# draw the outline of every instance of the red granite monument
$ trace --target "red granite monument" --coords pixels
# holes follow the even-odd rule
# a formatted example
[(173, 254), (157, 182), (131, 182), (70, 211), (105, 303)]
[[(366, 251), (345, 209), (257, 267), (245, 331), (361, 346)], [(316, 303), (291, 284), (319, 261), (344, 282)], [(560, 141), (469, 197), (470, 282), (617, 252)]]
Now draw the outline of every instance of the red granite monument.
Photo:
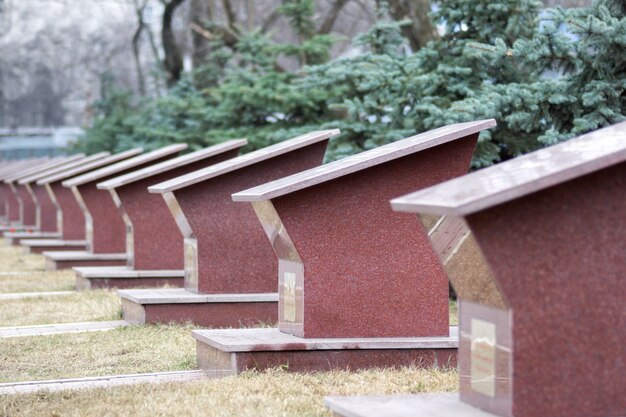
[(335, 369), (354, 369), (415, 364), (426, 367), (455, 365), (458, 340), (456, 329), (449, 326), (448, 281), (436, 255), (430, 247), (426, 229), (418, 222), (388, 210), (388, 200), (412, 190), (426, 187), (466, 173), (480, 132), (496, 124), (491, 119), (440, 128), (233, 194), (234, 201), (251, 203), (278, 258), (279, 329), (200, 330), (192, 333), (197, 340), (199, 365), (204, 369), (216, 369), (231, 373), (251, 368), (263, 369), (287, 364), (289, 371), (315, 371)]
[(328, 140), (338, 134), (339, 130), (325, 130), (306, 134), (150, 187), (150, 192), (162, 194), (185, 239), (185, 289), (122, 290), (117, 293), (122, 297), (123, 316), (127, 320), (136, 323), (190, 321), (204, 326), (219, 327), (233, 327), (262, 323), (275, 323), (277, 318), (277, 261), (252, 208), (232, 201), (231, 194), (240, 190), (295, 173), (321, 164)]
[[(5, 222), (0, 228), (0, 232), (11, 231), (17, 230), (22, 225), (20, 217), (20, 205), (19, 198), (17, 194), (17, 190), (12, 184), (6, 181), (16, 176), (27, 175), (32, 172), (36, 172), (41, 166), (50, 162), (50, 158), (41, 158), (22, 164), (16, 165), (14, 169), (10, 169), (4, 174), (0, 185), (3, 189), (3, 193), (5, 209)], [(61, 158), (56, 158), (53, 160), (57, 161)]]
[(52, 202), (55, 210), (56, 229), (62, 234), (58, 239), (23, 239), (20, 243), (26, 253), (41, 253), (45, 251), (52, 251), (85, 250), (86, 246), (85, 229), (85, 218), (82, 210), (71, 189), (63, 187), (61, 183), (65, 180), (138, 155), (142, 152), (141, 147), (95, 160), (58, 173), (47, 176), (37, 181), (37, 185), (46, 189), (48, 197)]
[(80, 289), (108, 287), (123, 288), (154, 287), (167, 285), (182, 287), (184, 283), (184, 258), (183, 237), (162, 197), (148, 192), (148, 186), (168, 180), (215, 164), (237, 156), (241, 147), (247, 144), (246, 139), (228, 141), (205, 149), (172, 159), (99, 183), (96, 187), (110, 192), (126, 224), (126, 253), (128, 261), (127, 266), (109, 267), (80, 267), (74, 268), (77, 278), (76, 287)]
[[(37, 158), (33, 159), (23, 160), (6, 163), (0, 170), (0, 230), (5, 230), (14, 222), (19, 220), (19, 210), (16, 211), (14, 220), (9, 221), (9, 214), (10, 210), (9, 206), (9, 202), (12, 198), (13, 192), (9, 184), (4, 183), (4, 180), (17, 172), (28, 169), (36, 164), (40, 164), (46, 160), (46, 158)], [(18, 207), (17, 201), (15, 206)]]
[(86, 157), (83, 157), (54, 168), (40, 172), (18, 180), (18, 184), (26, 188), (35, 204), (35, 227), (28, 230), (17, 232), (5, 232), (4, 236), (7, 244), (18, 245), (24, 239), (53, 238), (59, 238), (61, 234), (58, 229), (57, 218), (57, 210), (45, 187), (37, 184), (38, 180), (87, 164), (91, 162), (108, 156), (109, 152), (103, 152)]
[(62, 185), (71, 189), (83, 211), (85, 219), (85, 228), (87, 245), (85, 251), (60, 251), (42, 252), (46, 258), (46, 266), (47, 270), (64, 269), (80, 266), (121, 266), (127, 263), (126, 252), (126, 225), (121, 217), (109, 192), (97, 189), (97, 183), (175, 157), (178, 153), (187, 148), (186, 144), (172, 145), (107, 166), (64, 181)]
[(372, 410), (377, 409), (380, 416), (406, 416), (400, 410), (411, 410), (411, 416), (433, 416), (433, 407), (438, 407), (438, 416), (567, 417), (601, 417), (626, 415), (626, 345), (625, 341), (626, 315), (626, 126), (624, 122), (394, 200), (392, 204), (395, 210), (428, 215), (441, 215), (462, 221), (471, 236), (455, 240), (456, 251), (474, 263), (463, 269), (450, 269), (449, 277), (460, 299), (460, 397), (449, 394), (395, 398), (328, 399), (328, 404), (339, 416), (373, 416)]
[(9, 200), (9, 206), (11, 213), (18, 211), (18, 219), (15, 227), (10, 227), (0, 228), (0, 231), (16, 231), (19, 227), (19, 230), (32, 230), (36, 228), (36, 206), (33, 198), (26, 187), (18, 183), (19, 180), (66, 164), (73, 161), (85, 157), (81, 154), (68, 157), (61, 157), (50, 159), (38, 165), (33, 166), (27, 170), (20, 171), (6, 178), (3, 183), (10, 185), (14, 198)]

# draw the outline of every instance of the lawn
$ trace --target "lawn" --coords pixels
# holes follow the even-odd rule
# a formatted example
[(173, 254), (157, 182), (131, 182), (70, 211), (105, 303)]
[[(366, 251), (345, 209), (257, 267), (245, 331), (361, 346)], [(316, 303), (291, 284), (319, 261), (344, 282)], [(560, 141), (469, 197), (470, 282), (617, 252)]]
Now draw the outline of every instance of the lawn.
[(0, 239), (0, 271), (41, 271), (45, 270), (45, 259), (42, 255), (36, 254), (31, 254), (23, 255), (21, 246), (7, 246), (4, 239)]
[(121, 303), (114, 290), (92, 290), (62, 296), (27, 298), (29, 299), (3, 300), (0, 304), (0, 327), (22, 326), (90, 321), (105, 321), (121, 319)]
[(331, 413), (323, 406), (323, 397), (330, 395), (388, 394), (455, 391), (458, 384), (458, 372), (454, 370), (443, 371), (431, 369), (402, 368), (394, 370), (386, 369), (355, 372), (336, 371), (324, 373), (302, 374), (291, 374), (277, 369), (264, 372), (248, 372), (235, 376), (184, 383), (170, 383), (158, 385), (144, 384), (140, 385), (78, 391), (7, 396), (0, 398), (0, 415), (15, 416), (126, 416), (149, 417), (172, 416), (208, 416), (273, 417), (320, 416), (331, 417)]
[(64, 334), (45, 336), (8, 338), (0, 341), (0, 382), (11, 382), (123, 374), (196, 369), (195, 343), (190, 333), (194, 327), (181, 325), (133, 326), (98, 332)]
[(0, 293), (42, 292), (45, 291), (65, 291), (74, 289), (75, 281), (75, 273), (70, 270), (61, 270), (59, 271), (37, 271), (8, 274), (5, 272), (0, 273)]

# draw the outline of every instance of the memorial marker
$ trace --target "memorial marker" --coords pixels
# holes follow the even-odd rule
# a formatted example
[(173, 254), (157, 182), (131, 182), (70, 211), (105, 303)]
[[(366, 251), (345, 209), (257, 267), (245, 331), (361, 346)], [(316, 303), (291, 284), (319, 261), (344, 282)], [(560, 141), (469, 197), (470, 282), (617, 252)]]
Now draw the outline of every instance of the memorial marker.
[(66, 251), (42, 252), (46, 258), (46, 266), (47, 270), (64, 269), (79, 266), (106, 266), (125, 265), (127, 261), (125, 252), (126, 246), (126, 227), (109, 193), (96, 188), (96, 184), (113, 177), (160, 162), (173, 157), (181, 151), (187, 148), (186, 144), (172, 145), (101, 168), (64, 181), (62, 185), (71, 189), (85, 216), (85, 228), (87, 245), (85, 251)]
[(193, 332), (198, 348), (198, 362), (203, 369), (220, 369), (227, 373), (239, 372), (249, 368), (263, 369), (287, 364), (290, 371), (310, 371), (394, 366), (416, 364), (420, 366), (455, 366), (457, 341), (456, 328), (449, 327), (448, 280), (428, 242), (427, 231), (415, 220), (389, 210), (389, 199), (467, 173), (479, 132), (496, 125), (492, 119), (443, 127), (233, 194), (234, 201), (251, 203), (278, 258), (279, 329), (203, 330)]
[(393, 398), (330, 398), (326, 403), (340, 416), (372, 416), (370, 410), (385, 402), (387, 411), (381, 415), (392, 417), (408, 415), (390, 410), (411, 410), (411, 416), (431, 417), (435, 403), (440, 417), (514, 416), (519, 417), (601, 417), (626, 415), (626, 345), (624, 341), (626, 314), (624, 277), (626, 270), (626, 126), (623, 122), (394, 200), (391, 204), (395, 210), (428, 215), (441, 215), (461, 221), (473, 235), (457, 241), (455, 250), (479, 253), (482, 265), (468, 277), (452, 273), (450, 277), (459, 297), (460, 325), (460, 397), (447, 394)]
[(24, 239), (53, 238), (59, 238), (61, 234), (58, 229), (56, 208), (45, 187), (37, 184), (37, 180), (77, 167), (108, 156), (109, 152), (103, 152), (87, 157), (83, 157), (54, 168), (40, 172), (18, 180), (18, 184), (26, 188), (34, 202), (35, 206), (35, 227), (29, 230), (17, 232), (5, 232), (4, 236), (7, 244), (17, 245)]
[(79, 250), (84, 250), (87, 244), (85, 237), (85, 216), (79, 204), (71, 190), (62, 186), (62, 181), (99, 168), (136, 156), (142, 152), (143, 148), (136, 148), (100, 159), (38, 180), (36, 184), (45, 188), (56, 209), (56, 217), (57, 229), (61, 231), (61, 237), (57, 239), (23, 239), (20, 243), (24, 249), (24, 253), (42, 253), (48, 251)]
[(136, 148), (90, 162), (38, 180), (37, 185), (45, 188), (50, 199), (55, 207), (56, 228), (61, 232), (61, 237), (57, 239), (25, 239), (20, 241), (25, 253), (40, 253), (47, 251), (86, 250), (85, 217), (81, 208), (72, 191), (62, 186), (62, 181), (121, 161), (138, 155), (142, 152), (143, 148)]
[[(4, 179), (4, 183), (11, 188), (14, 198), (9, 200), (9, 204), (11, 212), (18, 211), (18, 219), (17, 224), (20, 229), (30, 230), (36, 228), (36, 207), (33, 198), (26, 188), (18, 183), (19, 180), (28, 176), (67, 164), (67, 163), (85, 156), (81, 154), (68, 157), (61, 157), (50, 159), (38, 165), (33, 166), (27, 170), (18, 172)], [(0, 231), (12, 231), (15, 227), (0, 228)], [(14, 206), (17, 202), (17, 207)]]
[(148, 186), (158, 183), (201, 169), (237, 156), (241, 147), (247, 144), (246, 139), (229, 141), (192, 153), (175, 158), (108, 180), (97, 185), (98, 189), (109, 191), (126, 225), (127, 234), (126, 243), (127, 266), (109, 267), (80, 267), (74, 268), (77, 275), (76, 287), (80, 289), (105, 287), (126, 288), (151, 287), (167, 285), (182, 287), (184, 283), (184, 258), (183, 237), (170, 213), (167, 205), (162, 197), (148, 192)]
[(162, 194), (185, 239), (185, 289), (122, 290), (117, 293), (122, 297), (123, 316), (126, 320), (136, 323), (179, 321), (191, 321), (203, 326), (224, 327), (276, 322), (277, 300), (276, 287), (277, 261), (252, 208), (232, 202), (231, 193), (318, 165), (322, 162), (328, 140), (338, 134), (339, 130), (325, 130), (307, 134), (255, 151), (150, 187), (150, 192)]
[(0, 169), (0, 227), (10, 226), (10, 222), (8, 220), (8, 200), (12, 197), (6, 193), (12, 193), (10, 186), (2, 181), (7, 177), (18, 171), (27, 169), (31, 166), (42, 163), (46, 159), (42, 158), (34, 158), (36, 159), (31, 159), (8, 162)]
[(50, 161), (49, 157), (32, 160), (23, 164), (16, 164), (14, 169), (8, 169), (6, 173), (1, 176), (0, 186), (3, 190), (2, 194), (4, 199), (5, 213), (5, 222), (0, 228), (0, 232), (15, 230), (17, 228), (21, 226), (20, 213), (20, 204), (16, 189), (10, 184), (4, 181), (18, 174), (29, 173), (38, 167)]

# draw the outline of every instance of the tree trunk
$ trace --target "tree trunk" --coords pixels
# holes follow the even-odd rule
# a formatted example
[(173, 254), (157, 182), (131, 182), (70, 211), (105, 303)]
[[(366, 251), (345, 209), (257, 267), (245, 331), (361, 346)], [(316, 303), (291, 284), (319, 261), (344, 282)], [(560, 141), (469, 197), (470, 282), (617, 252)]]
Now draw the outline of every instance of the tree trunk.
[(402, 28), (403, 34), (409, 41), (411, 48), (415, 52), (422, 48), (430, 41), (438, 38), (438, 34), (428, 15), (431, 10), (430, 0), (389, 0), (390, 13), (395, 20), (399, 21), (407, 19), (411, 22)]
[[(194, 69), (205, 63), (210, 50), (209, 40), (196, 31), (192, 30), (192, 64)], [(212, 20), (212, 6), (210, 3), (214, 0), (191, 0), (190, 9), (190, 21), (200, 27), (204, 27), (204, 22)]]
[(345, 7), (349, 0), (335, 0), (331, 6), (323, 22), (318, 31), (319, 34), (327, 34), (331, 32), (336, 21), (342, 9)]
[(162, 44), (165, 55), (164, 62), (164, 68), (167, 73), (167, 83), (169, 87), (173, 86), (181, 77), (183, 69), (183, 59), (176, 41), (172, 25), (175, 11), (186, 0), (170, 0), (165, 6), (162, 21)]

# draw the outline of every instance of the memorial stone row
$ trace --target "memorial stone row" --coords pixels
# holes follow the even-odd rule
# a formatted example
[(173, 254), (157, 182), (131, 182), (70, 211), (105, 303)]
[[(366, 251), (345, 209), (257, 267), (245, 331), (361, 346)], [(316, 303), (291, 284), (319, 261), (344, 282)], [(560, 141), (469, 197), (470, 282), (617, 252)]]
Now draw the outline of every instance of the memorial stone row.
[[(388, 397), (327, 397), (326, 403), (337, 416), (620, 417), (626, 414), (626, 121), (467, 175), (480, 131), (496, 126), (494, 119), (446, 126), (323, 165), (327, 145), (339, 130), (316, 131), (240, 156), (245, 139), (233, 140), (179, 156), (188, 146), (180, 143), (146, 153), (140, 148), (124, 152), (0, 162), (0, 228), (8, 245), (21, 245), (26, 253), (44, 253), (47, 270), (74, 268), (77, 288), (119, 288), (124, 319), (132, 323), (191, 322), (210, 329), (193, 331), (200, 368), (224, 375), (288, 364), (289, 372), (415, 365), (423, 367), (460, 367), (460, 393)], [(449, 281), (458, 297), (459, 326), (449, 326)]]

